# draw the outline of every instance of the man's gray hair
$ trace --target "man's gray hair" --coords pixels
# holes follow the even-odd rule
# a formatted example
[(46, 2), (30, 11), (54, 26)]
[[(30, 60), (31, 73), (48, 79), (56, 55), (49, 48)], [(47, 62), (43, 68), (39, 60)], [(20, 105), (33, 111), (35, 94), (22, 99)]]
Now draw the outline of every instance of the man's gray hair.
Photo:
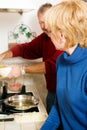
[(42, 5), (38, 10), (38, 15), (40, 13), (44, 13), (45, 11), (51, 7), (52, 7), (52, 4), (50, 3), (46, 3)]

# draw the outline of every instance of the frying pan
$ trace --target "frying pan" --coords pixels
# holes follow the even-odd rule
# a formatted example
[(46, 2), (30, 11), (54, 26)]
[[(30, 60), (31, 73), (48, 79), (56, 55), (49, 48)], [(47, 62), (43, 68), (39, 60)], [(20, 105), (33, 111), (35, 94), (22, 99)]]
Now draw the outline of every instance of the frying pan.
[(9, 107), (11, 108), (11, 107), (16, 110), (26, 110), (37, 106), (39, 102), (39, 100), (34, 96), (23, 94), (18, 94), (20, 95), (17, 94), (12, 96), (11, 96), (3, 100), (3, 103)]

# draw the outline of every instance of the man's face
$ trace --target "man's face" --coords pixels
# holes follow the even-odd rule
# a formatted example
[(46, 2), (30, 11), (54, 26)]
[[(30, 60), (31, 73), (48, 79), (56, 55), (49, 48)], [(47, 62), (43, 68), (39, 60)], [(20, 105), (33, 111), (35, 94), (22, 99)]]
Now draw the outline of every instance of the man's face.
[(39, 23), (42, 30), (44, 32), (47, 34), (48, 34), (47, 31), (47, 29), (45, 27), (44, 17), (44, 13), (39, 13), (38, 16)]

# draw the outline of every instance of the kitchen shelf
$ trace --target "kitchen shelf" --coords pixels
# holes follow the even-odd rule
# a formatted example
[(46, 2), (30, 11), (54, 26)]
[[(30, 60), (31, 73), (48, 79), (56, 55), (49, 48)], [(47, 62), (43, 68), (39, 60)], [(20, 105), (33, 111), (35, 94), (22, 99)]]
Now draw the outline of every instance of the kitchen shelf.
[(30, 13), (28, 12), (35, 10), (33, 9), (17, 9), (7, 8), (9, 9), (5, 8), (0, 8), (0, 12), (7, 13), (19, 13), (21, 15), (24, 13)]

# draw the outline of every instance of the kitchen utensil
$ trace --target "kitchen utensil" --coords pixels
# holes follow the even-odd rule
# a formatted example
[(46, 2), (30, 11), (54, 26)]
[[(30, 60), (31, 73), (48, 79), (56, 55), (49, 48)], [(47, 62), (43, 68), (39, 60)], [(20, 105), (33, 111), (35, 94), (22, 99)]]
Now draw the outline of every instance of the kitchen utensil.
[(36, 106), (39, 102), (39, 100), (35, 97), (30, 95), (22, 94), (17, 94), (12, 96), (11, 96), (1, 101), (5, 102), (4, 103), (4, 104), (13, 109), (18, 110), (26, 110), (31, 108), (36, 107)]
[(0, 77), (1, 79), (7, 77), (7, 76), (10, 72), (11, 71), (11, 67), (3, 65), (1, 65), (0, 68)]
[(3, 85), (3, 81), (0, 80), (0, 98), (2, 95), (3, 91), (2, 87)]
[(10, 121), (14, 121), (14, 118), (2, 118), (4, 119), (0, 119), (0, 122), (2, 122), (5, 121), (3, 122)]

